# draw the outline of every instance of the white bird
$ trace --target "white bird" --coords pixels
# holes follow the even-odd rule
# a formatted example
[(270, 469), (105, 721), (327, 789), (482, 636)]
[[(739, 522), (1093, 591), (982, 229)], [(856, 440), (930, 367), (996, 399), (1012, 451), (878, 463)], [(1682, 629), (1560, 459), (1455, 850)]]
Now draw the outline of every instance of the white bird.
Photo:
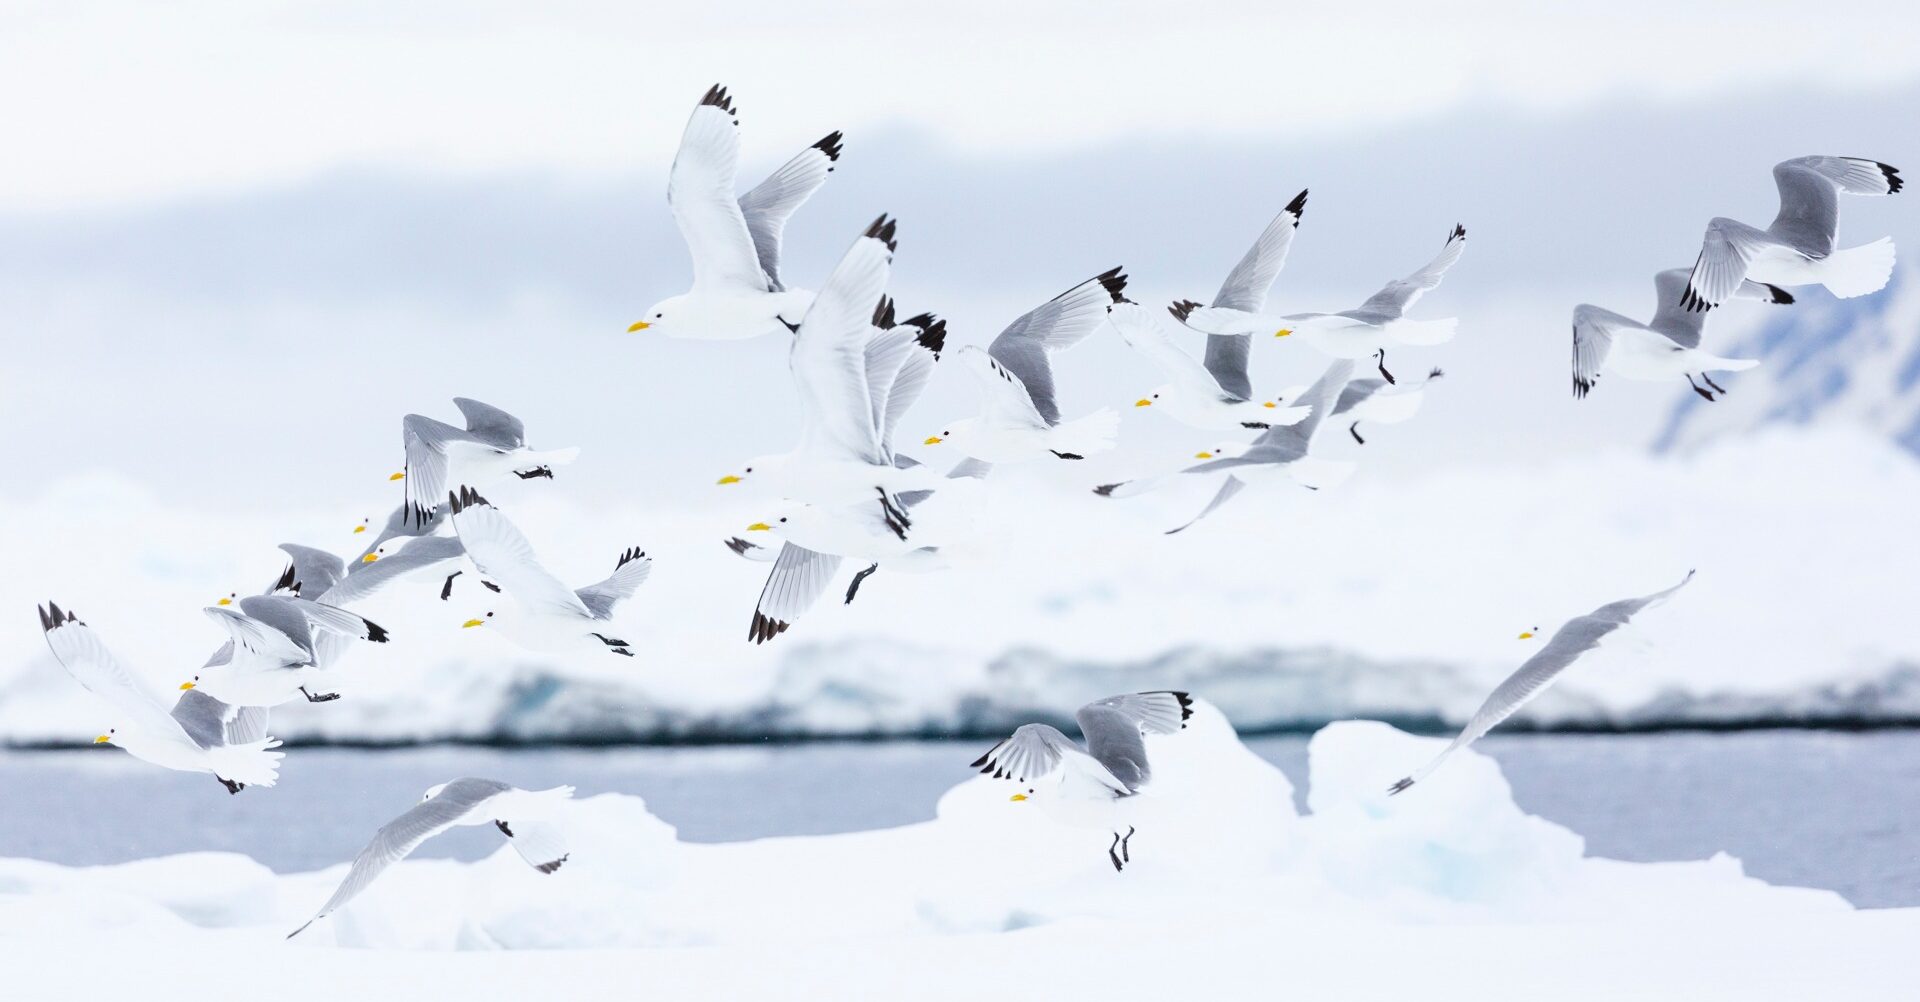
[[(1656, 307), (1652, 319), (1644, 324), (1603, 308), (1581, 303), (1573, 310), (1572, 335), (1573, 396), (1584, 399), (1605, 370), (1636, 381), (1662, 381), (1685, 377), (1693, 391), (1711, 402), (1725, 390), (1710, 378), (1709, 371), (1741, 371), (1758, 366), (1758, 360), (1725, 358), (1701, 349), (1705, 312), (1690, 311), (1682, 304), (1688, 295), (1688, 270), (1671, 268), (1655, 275)], [(1745, 280), (1731, 296), (1776, 304), (1791, 304), (1795, 298), (1781, 287)], [(1708, 384), (1704, 389), (1695, 379), (1696, 375)]]
[(454, 398), (455, 405), (463, 412), (467, 427), (463, 430), (414, 413), (403, 418), (403, 439), (406, 461), (405, 469), (390, 479), (405, 479), (403, 522), (416, 530), (413, 534), (423, 534), (432, 526), (440, 500), (454, 485), (487, 486), (511, 473), (521, 479), (553, 478), (553, 466), (571, 463), (580, 450), (572, 447), (548, 451), (532, 451), (526, 444), (523, 422), (498, 408), (467, 398)]
[(1604, 638), (1629, 622), (1638, 612), (1663, 601), (1692, 580), (1692, 570), (1679, 584), (1648, 596), (1615, 601), (1565, 623), (1539, 652), (1528, 659), (1490, 694), (1456, 738), (1435, 758), (1415, 772), (1391, 785), (1387, 793), (1397, 795), (1428, 776), (1456, 751), (1465, 748), (1530, 702), (1585, 653), (1596, 648)]
[(776, 331), (793, 331), (810, 306), (813, 293), (785, 288), (779, 272), (783, 230), (788, 218), (825, 180), (842, 152), (842, 134), (836, 130), (809, 147), (744, 196), (735, 197), (735, 178), (740, 154), (737, 112), (725, 88), (717, 85), (708, 90), (688, 121), (670, 173), (668, 196), (675, 220), (691, 253), (694, 276), (690, 291), (655, 304), (628, 332), (650, 330), (673, 337), (713, 340), (747, 339)]
[(615, 607), (633, 594), (649, 576), (652, 559), (636, 547), (622, 552), (610, 577), (577, 590), (569, 589), (541, 565), (524, 535), (482, 496), (467, 486), (449, 498), (451, 519), (459, 539), (477, 570), (500, 585), (508, 600), (463, 623), (464, 628), (492, 627), (523, 648), (540, 651), (607, 650), (619, 655), (635, 656), (628, 641), (606, 635)]
[[(1419, 411), (1429, 384), (1445, 375), (1442, 369), (1434, 368), (1418, 383), (1397, 386), (1377, 378), (1353, 379), (1343, 389), (1328, 419), (1345, 418), (1349, 426), (1349, 433), (1357, 443), (1364, 445), (1367, 441), (1358, 431), (1359, 423), (1397, 424), (1409, 420)], [(1295, 385), (1282, 391), (1278, 400), (1298, 399), (1308, 388)]]
[(1869, 159), (1829, 156), (1809, 156), (1783, 161), (1772, 168), (1781, 206), (1775, 219), (1765, 231), (1722, 216), (1710, 221), (1680, 304), (1683, 309), (1703, 313), (1735, 295), (1745, 279), (1781, 286), (1821, 284), (1839, 298), (1853, 298), (1883, 289), (1892, 272), (1896, 253), (1891, 237), (1853, 248), (1836, 249), (1838, 225), (1838, 194), (1883, 195), (1898, 193), (1905, 184), (1895, 167)]
[(1178, 733), (1191, 715), (1191, 698), (1183, 691), (1154, 691), (1106, 698), (1081, 707), (1075, 715), (1086, 742), (1084, 751), (1051, 724), (1024, 724), (971, 764), (982, 773), (1015, 782), (1021, 789), (1010, 797), (1011, 801), (1037, 803), (1052, 818), (1066, 825), (1109, 830), (1114, 839), (1106, 851), (1116, 872), (1131, 860), (1128, 845), (1135, 830), (1132, 819), (1133, 800), (1152, 780), (1145, 735)]
[(1438, 256), (1407, 278), (1390, 282), (1357, 308), (1330, 314), (1307, 313), (1278, 316), (1218, 307), (1201, 307), (1193, 301), (1177, 302), (1169, 310), (1177, 319), (1204, 333), (1243, 334), (1272, 331), (1277, 338), (1299, 333), (1305, 341), (1323, 353), (1342, 359), (1376, 358), (1381, 376), (1391, 384), (1395, 379), (1386, 367), (1386, 349), (1390, 344), (1435, 345), (1452, 340), (1458, 319), (1413, 320), (1404, 315), (1427, 291), (1436, 288), (1464, 251), (1466, 230), (1456, 224)]
[(1017, 463), (1048, 458), (1075, 460), (1113, 448), (1119, 416), (1109, 408), (1063, 423), (1056, 399), (1051, 356), (1080, 342), (1106, 322), (1108, 308), (1121, 301), (1127, 278), (1117, 266), (1078, 285), (1015, 320), (984, 350), (971, 344), (960, 349), (957, 358), (978, 379), (983, 392), (981, 415), (952, 422), (923, 442), (928, 446), (945, 443), (970, 458), (993, 464)]
[[(159, 693), (121, 664), (92, 630), (72, 613), (50, 602), (45, 609), (37, 608), (46, 640), (56, 659), (75, 681), (105, 703), (112, 723), (94, 742), (117, 745), (137, 759), (172, 770), (213, 774), (233, 792), (246, 785), (274, 786), (282, 753), (273, 750), (280, 742), (264, 735), (264, 716), (250, 715), (240, 730), (258, 726), (260, 734), (248, 738), (236, 731), (229, 741), (225, 729), (229, 711), (220, 709), (221, 740), (215, 742), (203, 718), (191, 722), (199, 737), (189, 731), (189, 721), (181, 720), (179, 706), (170, 714)], [(196, 702), (185, 704), (185, 713), (191, 718), (209, 708)]]
[(200, 688), (225, 703), (248, 706), (275, 706), (302, 695), (310, 703), (339, 699), (339, 693), (312, 691), (337, 659), (337, 648), (324, 648), (319, 638), (327, 634), (379, 643), (388, 642), (388, 633), (378, 625), (346, 610), (285, 593), (240, 598), (236, 609), (227, 605), (210, 606), (202, 610), (230, 634), (231, 647), (225, 647), (180, 688)]
[[(1156, 313), (1128, 300), (1111, 306), (1110, 319), (1124, 341), (1149, 359), (1173, 381), (1154, 388), (1136, 401), (1135, 408), (1152, 407), (1186, 426), (1205, 430), (1260, 429), (1296, 423), (1307, 416), (1306, 408), (1282, 407), (1274, 400), (1254, 400), (1224, 389), (1232, 380), (1216, 369), (1215, 359), (1235, 357), (1208, 350), (1209, 365), (1203, 366), (1175, 345)], [(1208, 340), (1220, 339), (1243, 344), (1251, 339), (1245, 335), (1211, 335)], [(1240, 353), (1237, 371), (1244, 382), (1246, 356)]]
[(313, 918), (286, 936), (290, 939), (354, 899), (388, 868), (401, 860), (429, 838), (456, 826), (494, 825), (527, 863), (543, 874), (554, 874), (570, 857), (564, 830), (558, 822), (574, 789), (569, 785), (538, 791), (522, 790), (494, 780), (464, 777), (429, 788), (418, 803), (379, 829), (354, 861), (341, 884)]
[(1093, 488), (1097, 495), (1120, 498), (1137, 496), (1186, 476), (1212, 477), (1224, 474), (1212, 499), (1194, 518), (1166, 533), (1170, 535), (1185, 530), (1221, 507), (1249, 485), (1288, 481), (1314, 490), (1337, 486), (1353, 472), (1353, 463), (1325, 460), (1308, 454), (1313, 436), (1334, 408), (1356, 365), (1351, 359), (1335, 360), (1317, 381), (1295, 401), (1311, 409), (1308, 418), (1295, 424), (1268, 429), (1249, 444), (1228, 443), (1195, 455), (1205, 461), (1172, 474), (1106, 484)]

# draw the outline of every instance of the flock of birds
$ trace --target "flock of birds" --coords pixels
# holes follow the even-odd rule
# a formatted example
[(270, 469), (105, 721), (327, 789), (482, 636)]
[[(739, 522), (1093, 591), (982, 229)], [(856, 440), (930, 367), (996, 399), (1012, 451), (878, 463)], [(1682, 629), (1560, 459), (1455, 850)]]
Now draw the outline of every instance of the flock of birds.
[[(728, 538), (735, 554), (772, 564), (750, 622), (749, 640), (764, 644), (788, 630), (831, 586), (843, 560), (862, 563), (844, 594), (848, 604), (877, 570), (930, 571), (946, 566), (942, 542), (927, 531), (942, 496), (966, 498), (1001, 464), (1079, 460), (1114, 447), (1120, 417), (1109, 408), (1068, 419), (1057, 402), (1054, 358), (1108, 325), (1166, 375), (1135, 404), (1199, 431), (1254, 434), (1198, 452), (1196, 465), (1094, 488), (1118, 499), (1196, 477), (1214, 486), (1211, 500), (1179, 533), (1251, 486), (1280, 481), (1317, 489), (1338, 485), (1353, 467), (1314, 455), (1315, 434), (1332, 418), (1362, 445), (1361, 425), (1411, 419), (1439, 368), (1405, 382), (1388, 369), (1388, 350), (1451, 341), (1457, 321), (1408, 316), (1463, 255), (1467, 230), (1456, 224), (1430, 262), (1347, 311), (1273, 314), (1266, 304), (1306, 209), (1305, 190), (1285, 205), (1226, 278), (1210, 305), (1181, 299), (1161, 314), (1128, 300), (1121, 268), (1101, 272), (1012, 321), (986, 348), (967, 344), (952, 353), (979, 384), (980, 407), (921, 442), (960, 457), (942, 473), (896, 450), (895, 433), (947, 351), (945, 322), (928, 312), (901, 320), (887, 291), (899, 223), (881, 215), (856, 238), (816, 293), (789, 287), (781, 274), (781, 238), (792, 213), (827, 180), (843, 150), (839, 131), (813, 144), (743, 196), (736, 193), (739, 115), (725, 87), (713, 86), (692, 113), (671, 170), (667, 197), (693, 259), (692, 289), (656, 304), (628, 330), (715, 341), (775, 336), (786, 342), (805, 421), (790, 450), (745, 461), (719, 483), (752, 485), (771, 500), (768, 519), (749, 525), (779, 545)], [(465, 573), (477, 614), (465, 621), (534, 651), (635, 654), (612, 626), (614, 610), (646, 581), (652, 561), (638, 546), (621, 550), (605, 580), (572, 589), (544, 568), (522, 532), (479, 491), (508, 477), (550, 479), (578, 450), (533, 450), (518, 417), (476, 400), (456, 398), (464, 428), (415, 414), (403, 419), (403, 498), (366, 547), (354, 561), (311, 547), (283, 543), (289, 564), (260, 594), (230, 594), (205, 610), (227, 638), (169, 702), (120, 661), (75, 613), (50, 602), (38, 615), (59, 664), (105, 704), (111, 725), (97, 739), (163, 768), (212, 774), (230, 793), (275, 783), (282, 754), (266, 731), (270, 708), (294, 700), (330, 702), (329, 673), (355, 644), (387, 642), (387, 631), (350, 608), (401, 581), (433, 584), (446, 602)], [(1891, 240), (1836, 250), (1838, 194), (1893, 194), (1903, 187), (1897, 169), (1871, 160), (1813, 155), (1776, 165), (1781, 212), (1765, 231), (1727, 218), (1711, 220), (1695, 266), (1657, 274), (1658, 308), (1646, 325), (1588, 304), (1573, 311), (1573, 392), (1584, 397), (1605, 370), (1637, 381), (1682, 378), (1709, 401), (1724, 392), (1708, 373), (1758, 364), (1709, 354), (1700, 347), (1707, 311), (1733, 297), (1791, 304), (1786, 286), (1820, 284), (1842, 297), (1881, 289), (1893, 267)], [(982, 773), (1019, 784), (1012, 801), (1035, 801), (1064, 823), (1110, 830), (1109, 860), (1117, 871), (1130, 862), (1131, 804), (1152, 776), (1144, 736), (1179, 732), (1192, 714), (1189, 694), (1163, 690), (1109, 697), (1077, 711), (1084, 749), (1049, 724), (1025, 724), (973, 763)], [(375, 835), (316, 919), (340, 907), (427, 838), (456, 825), (491, 824), (540, 872), (555, 872), (569, 856), (558, 813), (572, 787), (533, 792), (471, 777), (439, 785)], [(1569, 622), (1497, 689), (1442, 754), (1389, 789), (1397, 795), (1519, 709), (1604, 637), (1687, 582), (1652, 595), (1618, 601)], [(1247, 370), (1254, 337), (1296, 337), (1332, 360), (1313, 385), (1256, 395)], [(1190, 333), (1206, 338), (1200, 359), (1180, 346)], [(1377, 375), (1355, 378), (1363, 358)]]

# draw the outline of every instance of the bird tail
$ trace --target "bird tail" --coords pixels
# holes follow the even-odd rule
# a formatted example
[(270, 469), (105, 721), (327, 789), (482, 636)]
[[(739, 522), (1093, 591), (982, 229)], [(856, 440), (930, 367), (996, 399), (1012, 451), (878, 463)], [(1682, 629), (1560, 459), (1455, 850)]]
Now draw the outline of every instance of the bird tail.
[(1759, 360), (1750, 359), (1738, 359), (1715, 357), (1709, 357), (1708, 363), (1702, 366), (1702, 371), (1721, 371), (1734, 372), (1743, 371), (1754, 368), (1760, 364)]
[(1059, 453), (1085, 456), (1108, 451), (1114, 448), (1120, 422), (1120, 415), (1111, 408), (1103, 408), (1088, 415), (1056, 426), (1049, 437), (1049, 447)]
[(1457, 318), (1443, 318), (1432, 320), (1411, 320), (1403, 319), (1395, 321), (1388, 326), (1388, 333), (1396, 341), (1403, 344), (1419, 346), (1439, 345), (1450, 341), (1455, 337)]
[(1895, 264), (1895, 246), (1892, 238), (1887, 237), (1862, 246), (1838, 250), (1820, 262), (1818, 268), (1821, 283), (1837, 298), (1853, 298), (1879, 291), (1888, 283)]
[(259, 741), (211, 748), (206, 752), (215, 775), (223, 779), (251, 786), (272, 787), (276, 784), (279, 765), (284, 753), (270, 750), (282, 744), (274, 737)]

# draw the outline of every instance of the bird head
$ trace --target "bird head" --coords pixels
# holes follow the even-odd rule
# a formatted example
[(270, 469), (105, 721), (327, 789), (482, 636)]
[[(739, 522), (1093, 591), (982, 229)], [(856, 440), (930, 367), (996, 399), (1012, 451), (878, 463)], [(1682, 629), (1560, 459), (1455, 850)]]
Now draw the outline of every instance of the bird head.
[(660, 301), (648, 309), (643, 319), (635, 322), (628, 329), (629, 334), (646, 331), (671, 336), (685, 336), (677, 327), (677, 322), (684, 313), (683, 307), (686, 297), (682, 295)]

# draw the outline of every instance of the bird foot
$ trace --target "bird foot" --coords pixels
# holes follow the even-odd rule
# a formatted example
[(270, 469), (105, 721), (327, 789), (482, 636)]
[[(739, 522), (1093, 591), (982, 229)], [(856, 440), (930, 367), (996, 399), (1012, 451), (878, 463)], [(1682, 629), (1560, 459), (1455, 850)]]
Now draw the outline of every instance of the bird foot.
[(238, 794), (242, 790), (246, 788), (246, 784), (227, 779), (223, 777), (215, 776), (223, 786), (225, 786), (230, 795)]
[(462, 574), (464, 571), (455, 571), (447, 576), (440, 594), (440, 600), (445, 601), (451, 600), (450, 599), (454, 579)]
[(1121, 839), (1120, 843), (1121, 855), (1124, 862), (1130, 863), (1130, 855), (1128, 849), (1130, 839), (1135, 832), (1135, 828), (1130, 825), (1128, 833)]
[(1120, 845), (1121, 841), (1121, 837), (1117, 831), (1114, 835), (1114, 840), (1107, 851), (1111, 862), (1116, 872), (1122, 871), (1124, 867), (1124, 863), (1120, 855), (1116, 850)]
[(1708, 374), (1702, 372), (1701, 378), (1710, 388), (1721, 395), (1725, 395), (1726, 391), (1714, 381), (1711, 378)]
[(1055, 450), (1049, 450), (1052, 454), (1061, 459), (1077, 461), (1085, 458), (1083, 455)]
[(303, 686), (299, 690), (309, 702), (314, 703), (333, 701), (341, 698), (341, 694), (337, 692), (321, 693), (317, 694), (309, 691)]
[(1414, 785), (1414, 780), (1410, 777), (1399, 780), (1388, 789), (1388, 795), (1395, 795), (1404, 791)]
[(515, 475), (523, 480), (542, 478), (553, 479), (554, 475), (550, 467), (543, 465), (527, 471), (515, 471)]
[(878, 570), (878, 564), (874, 563), (866, 568), (858, 571), (850, 583), (845, 596), (844, 604), (851, 604), (864, 581)]
[(1349, 430), (1350, 434), (1355, 441), (1362, 445), (1366, 444), (1366, 440), (1361, 436), (1357, 429), (1357, 422), (1350, 424)]

